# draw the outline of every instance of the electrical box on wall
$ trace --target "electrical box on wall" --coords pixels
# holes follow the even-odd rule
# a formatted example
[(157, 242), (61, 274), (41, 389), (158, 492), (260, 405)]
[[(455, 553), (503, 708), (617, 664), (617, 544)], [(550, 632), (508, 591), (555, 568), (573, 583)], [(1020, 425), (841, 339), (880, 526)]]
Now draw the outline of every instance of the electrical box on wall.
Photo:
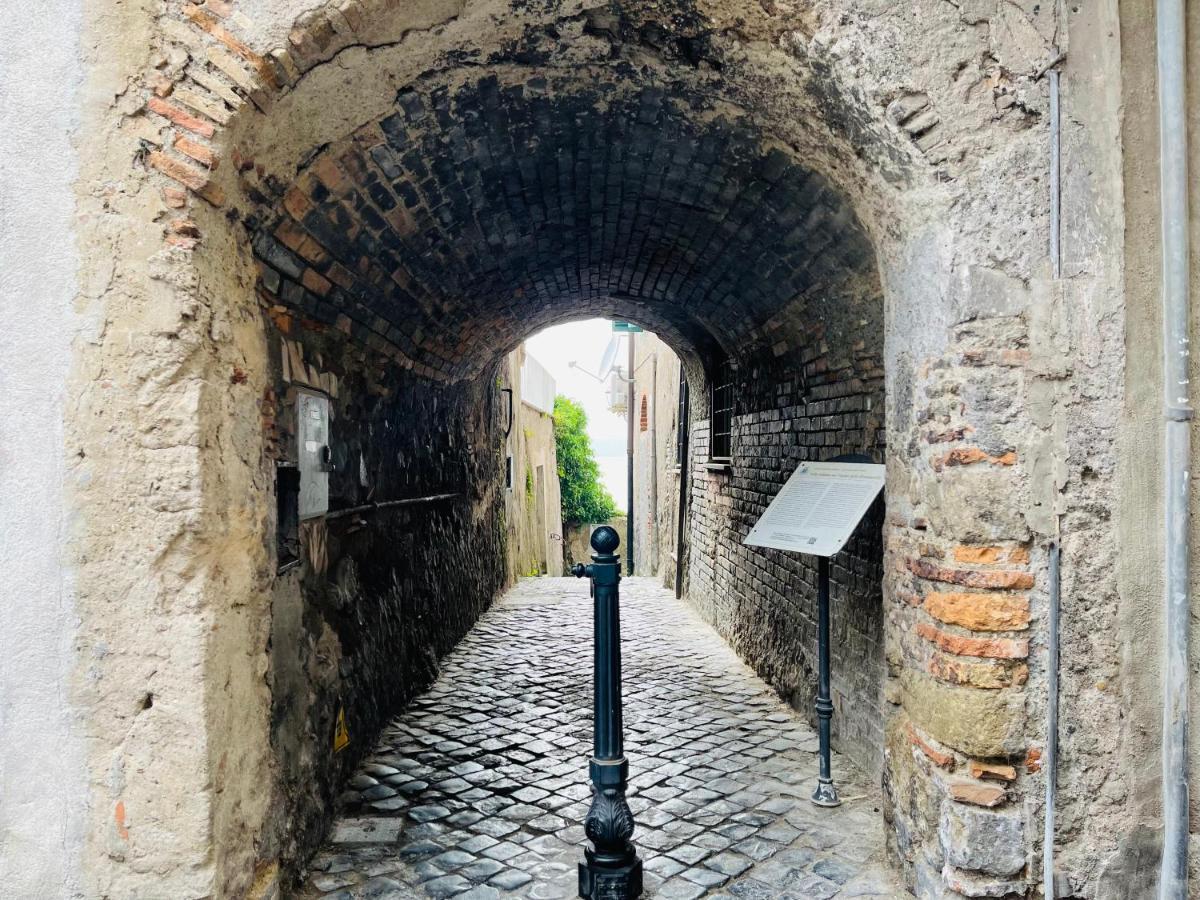
[(299, 485), (299, 518), (303, 520), (325, 514), (328, 510), (330, 458), (329, 433), (329, 399), (324, 395), (306, 391), (297, 391), (297, 428)]

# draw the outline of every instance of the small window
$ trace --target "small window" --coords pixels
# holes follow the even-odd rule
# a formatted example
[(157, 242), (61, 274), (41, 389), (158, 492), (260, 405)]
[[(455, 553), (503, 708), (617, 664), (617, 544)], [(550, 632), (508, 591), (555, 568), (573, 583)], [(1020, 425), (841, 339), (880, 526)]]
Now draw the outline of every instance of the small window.
[(730, 461), (732, 454), (732, 424), (734, 400), (734, 368), (730, 360), (724, 359), (716, 366), (711, 389), (711, 414), (710, 459), (715, 461), (726, 462)]
[(513, 458), (510, 454), (506, 459), (505, 485), (507, 489), (511, 491), (513, 486)]
[(299, 530), (300, 471), (294, 463), (276, 462), (276, 490), (277, 510), (276, 533), (276, 551), (278, 571), (281, 574), (299, 564), (301, 552)]
[(678, 395), (677, 428), (675, 452), (675, 466), (683, 466), (683, 450), (686, 440), (688, 425), (688, 383), (685, 369), (681, 363)]
[(639, 428), (641, 432), (646, 432), (648, 429), (649, 420), (648, 411), (648, 401), (647, 396), (643, 394), (640, 405), (640, 423)]

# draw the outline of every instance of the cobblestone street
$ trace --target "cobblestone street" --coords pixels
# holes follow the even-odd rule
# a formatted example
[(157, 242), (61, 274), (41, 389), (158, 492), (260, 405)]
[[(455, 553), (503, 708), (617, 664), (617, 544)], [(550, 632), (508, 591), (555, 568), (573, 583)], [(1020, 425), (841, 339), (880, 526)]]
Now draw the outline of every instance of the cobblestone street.
[[(586, 841), (580, 824), (588, 804), (587, 762), (591, 748), (592, 617), (586, 581), (544, 578), (525, 580), (498, 602), (445, 660), (437, 683), (391, 724), (344, 794), (330, 842), (315, 859), (301, 897), (339, 900), (355, 898), (488, 897), (568, 898), (576, 895), (576, 865)], [(630, 765), (630, 803), (638, 824), (633, 840), (645, 864), (646, 892), (649, 897), (823, 900), (833, 897), (907, 897), (884, 871), (878, 791), (835, 755), (834, 774), (845, 803), (836, 810), (817, 809), (809, 801), (817, 770), (815, 732), (750, 671), (708, 626), (653, 580), (632, 578), (622, 582), (626, 751)]]

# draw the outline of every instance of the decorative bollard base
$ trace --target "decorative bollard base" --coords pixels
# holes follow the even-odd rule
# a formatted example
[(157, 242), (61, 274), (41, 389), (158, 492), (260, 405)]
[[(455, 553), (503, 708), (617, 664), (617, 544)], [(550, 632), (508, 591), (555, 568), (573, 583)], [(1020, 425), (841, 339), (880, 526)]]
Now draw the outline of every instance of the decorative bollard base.
[(842, 802), (833, 783), (819, 780), (817, 786), (812, 795), (811, 799), (814, 805), (830, 808), (840, 806)]
[(616, 866), (600, 862), (592, 850), (586, 848), (585, 853), (586, 862), (579, 863), (579, 897), (594, 900), (634, 900), (643, 894), (643, 873), (641, 860), (634, 856), (632, 862)]

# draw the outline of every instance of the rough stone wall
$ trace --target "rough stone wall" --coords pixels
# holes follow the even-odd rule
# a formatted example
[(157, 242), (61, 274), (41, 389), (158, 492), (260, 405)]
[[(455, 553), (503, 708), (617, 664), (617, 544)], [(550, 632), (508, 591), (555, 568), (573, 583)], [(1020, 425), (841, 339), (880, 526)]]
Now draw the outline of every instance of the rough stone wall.
[[(296, 461), (296, 387), (326, 393), (331, 400), (329, 514), (299, 523), (301, 566), (276, 578), (272, 586), (269, 684), (271, 691), (271, 741), (276, 771), (266, 837), (258, 853), (265, 860), (279, 859), (285, 885), (323, 836), (342, 780), (369, 748), (384, 722), (435, 677), (439, 658), (462, 637), (507, 581), (503, 485), (500, 473), (503, 420), (507, 413), (495, 388), (505, 382), (496, 376), (450, 387), (433, 385), (411, 374), (376, 379), (358, 350), (277, 310), (274, 324), (290, 337), (278, 341), (278, 379), (266, 420), (269, 453), (275, 463)], [(350, 746), (335, 748), (335, 724), (340, 713), (350, 733)], [(390, 500), (440, 498), (407, 506), (386, 506)]]
[(241, 891), (257, 878), (254, 843), (265, 820), (270, 777), (266, 643), (269, 491), (258, 402), (268, 387), (267, 343), (253, 291), (254, 272), (220, 214), (207, 205), (194, 210), (190, 228), (207, 230), (206, 253), (195, 259), (183, 246), (189, 241), (164, 223), (171, 199), (135, 162), (140, 144), (120, 123), (146, 99), (127, 94), (131, 77), (153, 67), (157, 24), (144, 8), (102, 4), (88, 7), (81, 51), (87, 70), (79, 136), (76, 217), (80, 264), (76, 309), (85, 328), (74, 344), (65, 429), (73, 517), (68, 542), (78, 575), (79, 640), (74, 643), (76, 672), (63, 694), (81, 709), (87, 745), (87, 835), (80, 878), (82, 896), (203, 896)]

